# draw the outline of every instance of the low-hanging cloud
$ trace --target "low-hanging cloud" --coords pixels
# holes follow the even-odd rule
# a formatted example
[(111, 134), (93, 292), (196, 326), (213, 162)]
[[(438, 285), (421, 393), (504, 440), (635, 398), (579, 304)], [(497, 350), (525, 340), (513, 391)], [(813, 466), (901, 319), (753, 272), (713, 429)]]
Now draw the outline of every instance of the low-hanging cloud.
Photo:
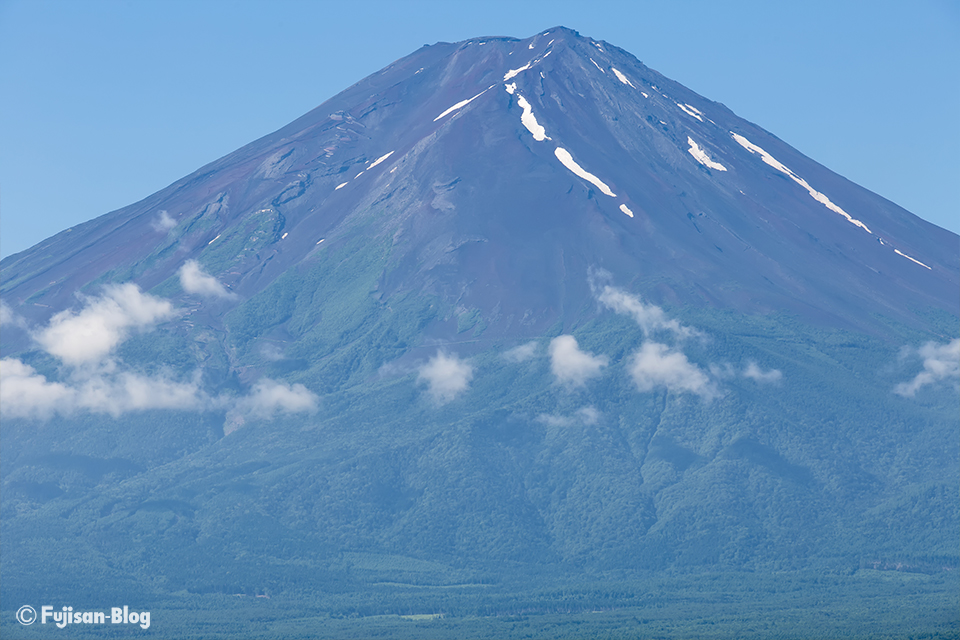
[[(69, 416), (79, 412), (106, 414), (117, 417), (130, 412), (158, 409), (189, 411), (221, 411), (228, 408), (232, 414), (269, 419), (280, 413), (314, 412), (317, 407), (317, 396), (300, 384), (288, 385), (265, 378), (253, 386), (249, 394), (238, 397), (221, 395), (212, 396), (203, 390), (199, 370), (187, 379), (177, 380), (168, 372), (147, 374), (132, 370), (111, 354), (134, 330), (149, 331), (159, 323), (176, 316), (177, 312), (169, 301), (144, 293), (134, 284), (106, 286), (101, 296), (84, 298), (84, 307), (78, 311), (68, 310), (54, 315), (46, 326), (31, 333), (39, 346), (66, 366), (60, 368), (60, 381), (53, 381), (17, 358), (0, 359), (0, 411), (4, 417), (48, 419), (55, 415)], [(18, 321), (12, 310), (2, 305), (3, 322)]]
[(473, 375), (473, 369), (470, 364), (462, 360), (455, 354), (449, 355), (439, 349), (437, 354), (419, 369), (418, 381), (425, 382), (428, 386), (428, 393), (437, 404), (444, 404), (451, 401), (468, 388)]
[(278, 414), (313, 413), (317, 411), (318, 405), (318, 397), (303, 385), (298, 383), (290, 385), (266, 378), (258, 381), (251, 389), (251, 393), (238, 399), (232, 411), (241, 415), (264, 419), (270, 419)]
[(755, 362), (751, 360), (744, 369), (742, 375), (759, 383), (772, 384), (778, 384), (782, 379), (782, 372), (777, 369), (772, 369), (765, 371)]
[(919, 389), (926, 385), (931, 385), (944, 380), (952, 379), (956, 381), (960, 376), (960, 339), (955, 339), (949, 342), (940, 344), (933, 342), (928, 342), (914, 352), (918, 356), (923, 359), (923, 370), (914, 377), (911, 381), (898, 384), (894, 389), (895, 393), (908, 397), (913, 397)]
[(47, 419), (55, 415), (70, 415), (82, 410), (94, 413), (104, 413), (116, 417), (128, 412), (155, 409), (197, 410), (205, 407), (211, 403), (200, 390), (198, 378), (187, 382), (179, 382), (163, 376), (147, 376), (127, 371), (76, 372), (68, 382), (52, 382), (28, 365), (15, 358), (4, 358), (0, 363), (0, 407), (4, 416)]
[(561, 384), (574, 387), (584, 386), (589, 379), (601, 376), (601, 369), (608, 364), (607, 356), (595, 356), (590, 353), (580, 350), (576, 339), (571, 335), (561, 335), (551, 341), (549, 348), (549, 353), (551, 360), (551, 369), (554, 375)]
[(669, 331), (681, 339), (698, 336), (702, 336), (702, 333), (690, 327), (683, 325), (678, 321), (667, 316), (663, 309), (655, 305), (643, 303), (640, 297), (613, 286), (606, 282), (611, 277), (605, 270), (591, 270), (588, 275), (588, 280), (591, 290), (600, 303), (616, 313), (632, 317), (642, 329), (644, 335), (650, 335), (653, 331), (662, 330)]
[(185, 262), (178, 273), (182, 288), (188, 293), (210, 298), (232, 299), (237, 296), (230, 291), (214, 277), (204, 272), (198, 261), (192, 259)]
[(537, 347), (538, 346), (536, 341), (532, 341), (513, 348), (503, 353), (503, 358), (510, 362), (518, 363), (523, 362), (532, 358), (536, 355)]
[(108, 285), (101, 296), (86, 299), (84, 308), (77, 312), (66, 310), (55, 314), (45, 328), (34, 334), (34, 338), (45, 351), (71, 366), (80, 366), (101, 361), (134, 330), (146, 330), (163, 321), (173, 318), (177, 313), (169, 301), (142, 292), (136, 284), (128, 283), (121, 285)]
[(199, 372), (187, 381), (179, 381), (164, 375), (145, 375), (130, 371), (102, 370), (98, 371), (76, 370), (67, 382), (52, 382), (28, 365), (15, 358), (4, 358), (0, 363), (0, 409), (5, 417), (48, 419), (55, 415), (69, 416), (81, 411), (97, 414), (108, 414), (115, 418), (131, 412), (161, 409), (184, 411), (213, 411), (228, 409), (228, 418), (271, 420), (279, 414), (314, 413), (318, 406), (318, 397), (301, 384), (289, 385), (268, 379), (259, 380), (248, 394), (239, 397), (223, 395), (211, 396), (202, 390)]
[(537, 421), (549, 426), (556, 427), (567, 427), (579, 424), (590, 426), (597, 424), (600, 417), (600, 413), (594, 406), (586, 406), (577, 410), (572, 416), (568, 416), (559, 414), (541, 414), (537, 417)]
[(643, 343), (639, 351), (635, 353), (629, 366), (630, 373), (638, 389), (643, 393), (664, 386), (668, 391), (677, 393), (688, 392), (710, 399), (718, 395), (718, 391), (707, 374), (696, 365), (688, 360), (685, 354), (661, 343), (649, 341)]
[(158, 232), (167, 232), (177, 226), (178, 222), (168, 214), (167, 210), (160, 210), (158, 216), (150, 225)]
[(39, 374), (33, 368), (14, 358), (3, 358), (0, 362), (0, 410), (5, 417), (22, 417), (46, 419), (57, 413), (67, 413), (72, 411), (76, 403), (76, 391), (64, 384), (48, 381), (46, 377)]
[(23, 329), (28, 328), (28, 324), (25, 319), (18, 314), (2, 300), (0, 300), (0, 326), (7, 328), (15, 327)]

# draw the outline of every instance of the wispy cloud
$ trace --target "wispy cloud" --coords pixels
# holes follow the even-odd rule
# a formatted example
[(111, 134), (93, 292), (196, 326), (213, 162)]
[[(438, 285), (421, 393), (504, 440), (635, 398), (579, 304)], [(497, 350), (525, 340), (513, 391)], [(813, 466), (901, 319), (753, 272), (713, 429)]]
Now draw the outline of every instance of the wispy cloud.
[(551, 370), (560, 383), (570, 387), (584, 386), (589, 379), (601, 376), (601, 369), (608, 364), (607, 356), (595, 356), (590, 353), (580, 350), (576, 339), (571, 335), (562, 335), (550, 341), (549, 352), (551, 360)]
[(523, 362), (532, 358), (536, 355), (538, 345), (536, 341), (532, 341), (513, 348), (503, 353), (502, 357), (508, 361), (516, 363)]
[(920, 356), (923, 360), (923, 370), (914, 377), (911, 381), (898, 384), (893, 391), (907, 397), (913, 397), (919, 389), (926, 385), (931, 385), (943, 380), (960, 378), (960, 339), (955, 339), (949, 342), (940, 344), (933, 342), (928, 342), (914, 351), (909, 349), (907, 354)]
[(680, 339), (691, 337), (702, 336), (702, 333), (690, 327), (683, 325), (678, 321), (667, 316), (663, 309), (653, 304), (644, 303), (638, 295), (631, 294), (609, 284), (610, 274), (603, 270), (592, 268), (588, 274), (588, 282), (594, 295), (601, 304), (616, 313), (631, 316), (641, 328), (645, 335), (649, 335), (655, 331), (661, 330), (670, 332)]
[(78, 366), (101, 361), (134, 330), (146, 330), (163, 321), (173, 318), (177, 313), (169, 301), (142, 292), (135, 284), (128, 283), (121, 285), (108, 285), (101, 296), (85, 299), (85, 307), (78, 312), (67, 310), (55, 314), (45, 328), (34, 334), (34, 338), (45, 351), (71, 366)]
[(444, 404), (451, 401), (468, 388), (473, 375), (473, 367), (465, 361), (458, 358), (457, 354), (449, 355), (438, 349), (438, 353), (419, 369), (418, 381), (427, 383), (429, 394), (437, 404)]
[(24, 329), (28, 329), (28, 324), (25, 319), (18, 314), (2, 300), (0, 300), (0, 325), (7, 328), (14, 327)]
[(182, 288), (189, 293), (211, 298), (217, 298), (232, 299), (237, 297), (235, 293), (231, 292), (215, 278), (205, 272), (197, 261), (192, 259), (185, 262), (178, 273)]
[(597, 424), (600, 417), (600, 413), (594, 406), (586, 406), (579, 409), (571, 416), (556, 414), (541, 414), (537, 417), (537, 421), (549, 426), (558, 427), (566, 427), (578, 424), (589, 426)]
[(782, 379), (782, 372), (776, 369), (772, 369), (765, 371), (755, 362), (751, 360), (747, 364), (742, 374), (746, 378), (752, 379), (758, 383), (773, 384), (779, 383)]
[(689, 392), (710, 400), (720, 394), (707, 374), (696, 365), (690, 362), (685, 354), (661, 343), (646, 341), (634, 355), (628, 368), (638, 389), (643, 392), (650, 391), (661, 386), (674, 393)]
[(159, 211), (157, 218), (150, 224), (157, 232), (167, 232), (177, 226), (177, 221), (169, 215), (166, 210)]
[(307, 413), (313, 413), (317, 411), (318, 405), (318, 397), (301, 384), (290, 385), (272, 380), (267, 378), (263, 378), (253, 385), (250, 394), (237, 399), (234, 407), (230, 412), (246, 417), (252, 417), (262, 419), (269, 419), (278, 414)]

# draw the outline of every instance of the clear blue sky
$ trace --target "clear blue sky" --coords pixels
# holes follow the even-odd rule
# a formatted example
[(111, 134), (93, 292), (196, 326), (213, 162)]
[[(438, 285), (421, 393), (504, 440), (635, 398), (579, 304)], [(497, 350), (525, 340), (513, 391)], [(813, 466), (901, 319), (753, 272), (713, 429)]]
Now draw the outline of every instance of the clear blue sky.
[(614, 1), (600, 0), (368, 1), (73, 0), (0, 0), (0, 255), (18, 252), (65, 228), (142, 199), (205, 164), (284, 125), (360, 79), (425, 44), (488, 35), (529, 36), (548, 27), (563, 25), (627, 49), (649, 66), (760, 125), (824, 165), (939, 225), (960, 232), (960, 4), (955, 0), (871, 1)]

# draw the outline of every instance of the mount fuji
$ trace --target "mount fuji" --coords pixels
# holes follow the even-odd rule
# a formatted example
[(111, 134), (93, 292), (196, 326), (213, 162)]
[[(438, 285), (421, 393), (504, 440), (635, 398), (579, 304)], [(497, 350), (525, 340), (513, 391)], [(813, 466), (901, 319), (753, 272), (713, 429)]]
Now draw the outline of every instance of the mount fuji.
[[(956, 631), (958, 496), (959, 238), (825, 168), (761, 128), (647, 67), (615, 46), (558, 26), (525, 39), (490, 37), (426, 46), (362, 80), (280, 130), (235, 151), (139, 202), (69, 229), (1, 262), (3, 634), (33, 635), (12, 619), (21, 603), (69, 603), (78, 611), (125, 599), (152, 613), (160, 633), (267, 636), (548, 634), (561, 623), (560, 636), (635, 631), (687, 637), (706, 620), (728, 635), (898, 633)], [(216, 611), (225, 611), (221, 627), (203, 627)]]

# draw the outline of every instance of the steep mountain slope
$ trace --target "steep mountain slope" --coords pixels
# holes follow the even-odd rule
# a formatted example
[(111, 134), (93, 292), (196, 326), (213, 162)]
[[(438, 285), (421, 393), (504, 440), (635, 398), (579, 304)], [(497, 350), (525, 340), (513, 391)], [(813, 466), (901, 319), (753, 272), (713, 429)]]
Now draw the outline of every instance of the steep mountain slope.
[[(955, 569), (958, 498), (956, 359), (960, 262), (958, 238), (830, 172), (755, 125), (655, 72), (618, 48), (557, 27), (527, 39), (489, 38), (425, 47), (351, 87), (286, 127), (197, 171), (145, 200), (69, 230), (2, 262), (4, 599), (61, 597), (94, 578), (99, 588), (150, 599), (177, 593), (346, 593), (345, 602), (363, 602), (373, 585), (493, 585), (503, 594), (547, 583), (581, 585), (600, 577), (633, 580), (662, 569), (854, 571), (864, 563), (890, 561), (936, 574)], [(385, 603), (415, 597), (391, 591)]]

